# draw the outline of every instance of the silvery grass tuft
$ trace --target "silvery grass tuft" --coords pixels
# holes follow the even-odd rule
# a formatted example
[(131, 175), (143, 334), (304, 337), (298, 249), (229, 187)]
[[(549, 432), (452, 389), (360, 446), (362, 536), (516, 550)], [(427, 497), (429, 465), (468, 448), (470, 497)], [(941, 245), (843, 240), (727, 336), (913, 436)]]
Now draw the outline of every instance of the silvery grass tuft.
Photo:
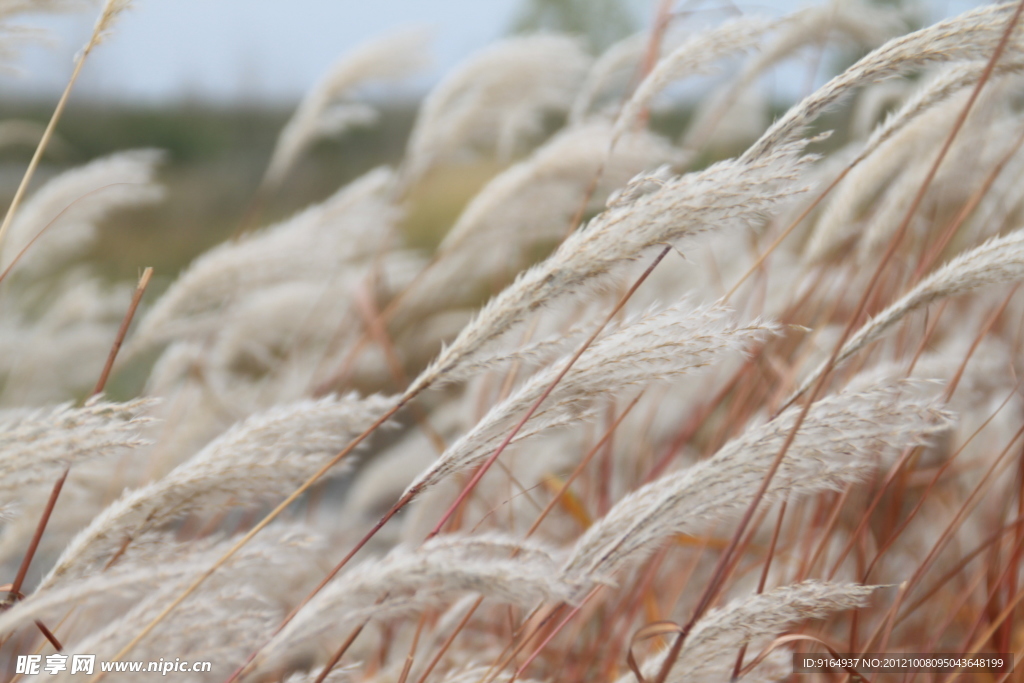
[[(0, 665), (6, 678), (19, 655), (90, 652), (105, 660), (212, 661), (215, 671), (185, 677), (196, 681), (381, 682), (789, 680), (793, 652), (1009, 652), (1017, 648), (1021, 597), (1021, 363), (1024, 130), (1020, 122), (1024, 46), (1014, 4), (987, 5), (904, 34), (913, 18), (897, 7), (838, 1), (771, 18), (690, 13), (669, 2), (659, 24), (593, 55), (578, 36), (547, 33), (509, 37), (471, 55), (424, 95), (400, 160), (353, 174), (354, 180), (281, 220), (262, 220), (287, 203), (308, 151), (325, 136), (352, 135), (387, 101), (364, 98), (363, 84), (393, 83), (424, 64), (423, 33), (395, 33), (342, 55), (297, 107), (266, 160), (240, 235), (208, 250), (130, 310), (134, 283), (111, 284), (87, 259), (110, 216), (147, 203), (189, 201), (160, 186), (160, 151), (123, 151), (29, 183), (53, 126), (20, 185), (0, 235), (0, 322), (0, 553), (12, 584), (0, 610)], [(772, 119), (764, 86), (794, 70), (810, 70), (804, 95)], [(113, 31), (129, 3), (108, 1), (76, 66)], [(28, 5), (0, 0), (0, 61), (16, 54), (10, 28)], [(116, 387), (144, 385), (135, 397), (93, 395), (108, 355)], [(442, 234), (423, 238), (424, 198), (447, 205)], [(864, 57), (815, 83), (836, 50), (855, 46)], [(443, 179), (472, 177), (474, 190), (446, 196)]]

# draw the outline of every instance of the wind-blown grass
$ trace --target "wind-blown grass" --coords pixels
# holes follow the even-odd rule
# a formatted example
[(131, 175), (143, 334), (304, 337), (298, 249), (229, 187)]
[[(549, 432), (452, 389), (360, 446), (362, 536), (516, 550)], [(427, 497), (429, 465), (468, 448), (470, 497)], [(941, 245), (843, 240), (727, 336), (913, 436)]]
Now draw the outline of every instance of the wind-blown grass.
[[(779, 680), (788, 677), (791, 651), (1012, 651), (1022, 591), (1020, 471), (1008, 454), (1019, 452), (1022, 235), (1021, 33), (1016, 4), (985, 6), (898, 37), (899, 9), (828, 4), (776, 19), (673, 16), (595, 56), (569, 35), (510, 37), (470, 57), (426, 94), (400, 164), (371, 170), (319, 202), (269, 226), (248, 225), (290, 190), (289, 179), (317, 139), (369, 121), (369, 105), (353, 98), (362, 82), (395, 80), (423, 64), (418, 32), (370, 43), (339, 60), (294, 112), (265, 167), (243, 234), (200, 255), (143, 310), (119, 357), (115, 342), (126, 291), (105, 285), (82, 256), (110, 213), (161, 198), (154, 151), (123, 152), (60, 174), (35, 191), (21, 190), (4, 227), (0, 285), (0, 460), (5, 566), (33, 570), (0, 610), (0, 663), (59, 642), (67, 653), (96, 653), (101, 659), (214, 661), (216, 670), (196, 681), (629, 681)], [(760, 100), (760, 78), (819, 40), (862, 46), (868, 53), (747, 138), (718, 139), (769, 114), (738, 106)], [(417, 249), (409, 228), (433, 178), (483, 160), (495, 167), (434, 247)], [(113, 345), (116, 372), (149, 373), (145, 388), (132, 400), (81, 399)], [(865, 91), (870, 121), (822, 117)], [(690, 109), (674, 139), (657, 126), (662, 105)], [(89, 49), (100, 43), (128, 3), (107, 2)], [(706, 88), (704, 104), (671, 101), (679, 84)], [(0, 43), (22, 4), (0, 5)], [(956, 124), (958, 144), (933, 168)], [(740, 149), (734, 158), (709, 158), (718, 149)], [(822, 120), (844, 127), (830, 141)]]

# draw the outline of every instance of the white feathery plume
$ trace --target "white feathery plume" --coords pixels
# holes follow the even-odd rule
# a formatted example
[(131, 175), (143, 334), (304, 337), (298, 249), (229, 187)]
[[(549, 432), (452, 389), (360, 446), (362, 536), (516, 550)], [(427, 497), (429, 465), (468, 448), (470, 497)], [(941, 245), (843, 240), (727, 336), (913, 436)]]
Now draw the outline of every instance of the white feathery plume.
[(278, 186), (302, 153), (319, 138), (338, 136), (355, 126), (366, 125), (376, 121), (379, 112), (368, 104), (342, 101), (353, 89), (369, 81), (391, 81), (401, 79), (423, 67), (427, 61), (427, 33), (422, 30), (404, 30), (360, 45), (337, 61), (328, 72), (306, 95), (280, 133), (263, 180), (264, 186)]
[(100, 15), (95, 25), (91, 39), (84, 49), (86, 53), (96, 46), (102, 43), (111, 33), (116, 22), (119, 18), (121, 14), (131, 7), (133, 0), (106, 0)]
[(768, 31), (775, 27), (777, 22), (754, 16), (743, 16), (726, 22), (712, 29), (695, 34), (667, 56), (663, 57), (640, 84), (624, 106), (615, 124), (615, 139), (619, 137), (624, 131), (635, 127), (643, 111), (647, 109), (655, 97), (673, 82), (695, 74), (707, 73), (717, 61), (731, 55), (755, 49)]
[(50, 36), (49, 32), (12, 21), (17, 21), (20, 15), (26, 14), (67, 12), (81, 9), (84, 4), (81, 0), (1, 0), (0, 5), (0, 71), (20, 75), (21, 71), (11, 64), (19, 55), (19, 46), (28, 41), (37, 42), (47, 40)]
[[(778, 331), (774, 324), (756, 321), (746, 324), (737, 323), (729, 309), (717, 305), (691, 309), (684, 305), (677, 305), (661, 311), (644, 315), (590, 346), (527, 423), (517, 439), (526, 438), (543, 430), (577, 421), (588, 415), (595, 399), (631, 386), (639, 386), (681, 375), (711, 364), (725, 353), (742, 351), (754, 342)], [(493, 408), (465, 435), (456, 442), (408, 487), (407, 493), (417, 493), (453, 474), (479, 465), (498, 445), (520, 416), (524, 414), (552, 383), (568, 361), (564, 357), (531, 377), (508, 398)]]
[[(135, 603), (172, 582), (179, 583), (198, 574), (217, 558), (224, 548), (224, 541), (211, 538), (197, 539), (182, 543), (174, 540), (173, 534), (154, 533), (127, 546), (113, 565), (96, 574), (50, 588), (37, 590), (0, 615), (0, 632), (8, 633), (36, 619), (53, 617), (73, 606), (80, 610), (105, 609)], [(279, 538), (277, 534), (269, 532), (267, 538), (262, 538), (252, 548), (264, 547), (270, 537)]]
[[(822, 211), (804, 251), (803, 259), (806, 264), (825, 258), (849, 240), (863, 234), (866, 220), (876, 221), (879, 203), (887, 205), (890, 217), (887, 225), (891, 228), (902, 216), (891, 208), (893, 203), (899, 203), (905, 212), (914, 195), (913, 191), (906, 197), (906, 184), (915, 181), (917, 189), (929, 165), (916, 162), (937, 144), (936, 139), (944, 138), (966, 99), (968, 93), (960, 92), (928, 109), (919, 110), (912, 100), (891, 119), (894, 125), (883, 124), (847, 166), (849, 174), (837, 188)], [(901, 197), (892, 191), (895, 179), (901, 184)], [(866, 210), (870, 211), (869, 217), (860, 217)], [(959, 143), (953, 151), (962, 149)]]
[[(670, 536), (681, 533), (699, 533), (711, 523), (737, 516), (746, 508), (796, 422), (800, 409), (794, 406), (766, 424), (748, 428), (745, 433), (726, 444), (713, 457), (649, 483), (628, 494), (582, 536), (563, 569), (566, 580), (583, 588), (595, 581), (608, 581), (624, 567), (638, 564)], [(875, 465), (877, 456), (923, 442), (922, 438), (946, 428), (952, 417), (931, 399), (917, 394), (908, 382), (888, 382), (860, 392), (846, 392), (820, 399), (810, 410), (765, 493), (765, 503), (826, 490), (836, 490), (867, 475)]]
[[(989, 240), (980, 246), (959, 255), (925, 278), (910, 291), (866, 323), (846, 341), (836, 359), (835, 367), (871, 343), (877, 340), (908, 314), (938, 300), (964, 294), (983, 287), (1014, 282), (1024, 277), (1024, 229), (1018, 229), (1010, 234)], [(827, 360), (823, 361), (801, 384), (792, 396), (798, 396), (813, 384), (825, 370)]]
[(330, 277), (344, 263), (370, 255), (391, 240), (399, 211), (388, 199), (393, 178), (390, 171), (378, 168), (343, 188), (322, 203), (309, 208), (280, 224), (207, 251), (180, 275), (142, 320), (133, 340), (133, 348), (179, 334), (215, 329), (223, 310), (242, 296), (261, 288), (293, 280), (320, 281)]
[(490, 181), (470, 202), (438, 247), (437, 258), (444, 259), (444, 267), (431, 268), (403, 302), (405, 314), (420, 317), (424, 310), (436, 310), (440, 298), (449, 307), (460, 291), (475, 293), (482, 283), (494, 283), (524, 267), (529, 255), (538, 245), (554, 244), (562, 240), (572, 227), (571, 222), (589, 196), (588, 209), (601, 208), (612, 191), (622, 186), (641, 171), (679, 160), (669, 142), (644, 130), (623, 137), (610, 157), (611, 125), (605, 122), (593, 122), (570, 127), (557, 134), (525, 160), (510, 167)]
[[(742, 159), (751, 160), (770, 153), (776, 146), (785, 144), (796, 136), (820, 114), (827, 110), (858, 87), (901, 75), (915, 69), (938, 63), (989, 59), (1006, 29), (1007, 23), (1016, 7), (1016, 2), (996, 5), (987, 5), (891, 40), (866, 56), (793, 107), (782, 117), (753, 145), (743, 155)], [(1014, 31), (1007, 47), (1007, 53), (1021, 52), (1022, 47), (1022, 31)]]
[[(990, 82), (972, 109), (972, 115), (959, 132), (946, 158), (928, 187), (924, 206), (912, 217), (910, 225), (911, 241), (919, 237), (926, 239), (932, 224), (924, 217), (931, 211), (935, 215), (954, 214), (970, 200), (973, 190), (972, 181), (984, 177), (1006, 153), (1007, 141), (1018, 133), (1019, 123), (1015, 112), (1008, 111), (1007, 82)], [(918, 191), (923, 185), (932, 167), (927, 163), (912, 163), (921, 160), (920, 156), (910, 160), (896, 177), (889, 182), (883, 195), (875, 201), (869, 218), (856, 245), (857, 259), (861, 264), (873, 260), (883, 251), (906, 216)], [(937, 145), (946, 139), (947, 130), (938, 129), (926, 133)], [(961, 113), (956, 108), (947, 106), (951, 118)], [(959, 99), (966, 99), (966, 90)]]
[[(499, 175), (475, 196), (439, 246), (442, 253), (462, 245), (471, 238), (492, 240), (496, 235), (480, 233), (487, 228), (512, 233), (499, 235), (504, 239), (517, 237), (524, 231), (539, 231), (541, 237), (558, 237), (564, 235), (568, 228), (567, 221), (579, 208), (582, 193), (601, 172), (599, 186), (593, 191), (599, 208), (610, 192), (624, 185), (638, 173), (673, 161), (677, 157), (667, 140), (642, 131), (625, 139), (612, 154), (608, 153), (612, 137), (610, 126), (605, 122), (593, 122), (567, 128), (556, 135), (526, 160), (511, 167)], [(537, 206), (549, 212), (554, 211), (558, 218), (543, 230), (534, 226), (539, 216), (530, 214), (530, 207)], [(492, 218), (495, 213), (507, 214), (514, 201), (517, 215), (511, 221), (506, 217)], [(541, 196), (519, 199), (523, 192), (545, 193)]]
[[(804, 262), (812, 262), (822, 259), (860, 232), (863, 226), (858, 217), (862, 205), (871, 206), (878, 195), (885, 193), (895, 177), (912, 173), (919, 184), (928, 169), (925, 164), (912, 164), (935, 146), (937, 136), (945, 137), (954, 118), (963, 107), (967, 93), (958, 91), (948, 92), (945, 79), (941, 76), (935, 81), (931, 81), (906, 101), (897, 112), (876, 128), (858, 153), (847, 166), (851, 171), (824, 207), (804, 251)], [(901, 203), (907, 205), (913, 193)], [(963, 71), (958, 65), (954, 71)], [(937, 83), (934, 91), (931, 83)]]
[(138, 448), (149, 443), (141, 437), (142, 426), (150, 420), (141, 415), (157, 401), (150, 399), (138, 399), (124, 403), (110, 403), (95, 397), (77, 409), (68, 404), (4, 416), (0, 415), (0, 499), (7, 501), (25, 494), (25, 487), (55, 481), (64, 469), (81, 460), (103, 457), (128, 449)]
[(650, 35), (645, 31), (627, 37), (612, 45), (595, 60), (588, 72), (570, 110), (568, 120), (570, 125), (577, 125), (583, 122), (591, 112), (603, 91), (611, 86), (613, 82), (631, 78), (641, 63), (650, 41)]
[(548, 550), (533, 542), (497, 535), (480, 535), (464, 537), (446, 535), (431, 539), (415, 549), (399, 546), (380, 559), (366, 561), (347, 571), (329, 584), (270, 642), (265, 651), (266, 657), (275, 657), (327, 630), (372, 619), (384, 620), (405, 613), (443, 604), (448, 600), (463, 593), (472, 592), (507, 603), (530, 607), (540, 601), (563, 601), (569, 597), (568, 588), (557, 579), (557, 563)]
[[(236, 585), (225, 585), (215, 592), (208, 591), (183, 603), (141, 643), (132, 651), (144, 661), (156, 662), (161, 659), (172, 664), (177, 657), (186, 661), (211, 662), (211, 671), (197, 676), (193, 681), (221, 680), (229, 675), (281, 618), (282, 612), (270, 599), (249, 587)], [(112, 659), (119, 649), (164, 608), (174, 596), (166, 588), (151, 593), (118, 618), (79, 641), (73, 641), (67, 645), (69, 651), (94, 653), (100, 661)], [(139, 673), (132, 673), (131, 680), (143, 683), (167, 681), (167, 674), (158, 669), (150, 672), (145, 664)], [(83, 679), (80, 674), (72, 675), (66, 670), (49, 680), (70, 683)], [(177, 582), (169, 585), (179, 592), (183, 586)]]
[[(265, 638), (282, 619), (284, 612), (279, 605), (265, 594), (247, 586), (233, 586), (229, 585), (202, 600), (188, 602), (176, 608), (175, 613), (155, 635), (142, 641), (132, 652), (146, 662), (170, 661), (184, 655), (192, 660), (210, 663), (210, 671), (200, 674), (193, 680), (197, 683), (226, 679)], [(117, 647), (135, 635), (146, 622), (138, 619), (110, 629), (110, 643)], [(161, 671), (132, 677), (142, 683), (164, 683), (168, 677)], [(79, 644), (76, 649), (80, 651), (98, 651), (100, 647)], [(81, 677), (70, 677), (66, 683), (76, 683)], [(157, 614), (149, 612), (149, 620)], [(94, 642), (102, 642), (98, 637)]]
[(576, 39), (555, 35), (534, 35), (506, 39), (481, 51), (457, 68), (430, 92), (423, 104), (408, 144), (405, 173), (407, 183), (414, 182), (438, 162), (477, 150), (495, 151), (500, 159), (507, 159), (523, 146), (524, 139), (539, 132), (545, 113), (567, 111), (591, 61)]
[[(955, 63), (943, 69), (921, 87), (895, 112), (886, 117), (885, 121), (874, 129), (853, 164), (866, 157), (910, 122), (915, 120), (922, 114), (967, 88), (975, 85), (987, 66), (987, 62), (977, 61), (971, 61), (962, 63)], [(1020, 72), (1024, 67), (1024, 54), (1009, 53), (997, 63), (993, 72), (993, 77)]]
[(163, 197), (162, 188), (154, 183), (154, 174), (163, 154), (156, 150), (133, 150), (104, 157), (56, 176), (37, 191), (22, 206), (12, 221), (0, 262), (0, 268), (6, 269), (24, 248), (46, 227), (46, 231), (27, 251), (13, 272), (22, 276), (29, 274), (35, 276), (64, 267), (67, 261), (80, 253), (94, 238), (97, 224), (117, 209), (155, 202)]
[(692, 150), (701, 146), (713, 129), (717, 129), (722, 118), (728, 116), (742, 96), (754, 89), (756, 80), (769, 69), (809, 43), (822, 41), (826, 35), (836, 34), (850, 38), (860, 46), (869, 48), (894, 35), (898, 26), (903, 23), (893, 9), (855, 0), (834, 0), (825, 4), (804, 8), (782, 18), (772, 39), (759, 46), (757, 51), (744, 65), (739, 74), (720, 90), (704, 100), (695, 113), (693, 122), (687, 129), (682, 144), (683, 149)]
[[(792, 625), (810, 619), (823, 619), (832, 613), (865, 606), (876, 587), (851, 584), (833, 584), (814, 580), (780, 587), (761, 594), (737, 598), (722, 607), (710, 610), (694, 625), (668, 678), (670, 682), (718, 680), (728, 676), (740, 647), (753, 641), (764, 644)], [(659, 654), (640, 666), (645, 677), (654, 677), (664, 663), (666, 654)], [(620, 683), (632, 680), (632, 675), (620, 679)]]
[[(568, 237), (551, 257), (520, 275), (513, 284), (493, 298), (412, 384), (406, 393), (418, 392), (449, 373), (536, 310), (581, 289), (599, 287), (609, 282), (618, 268), (637, 259), (656, 245), (674, 244), (709, 231), (721, 231), (754, 225), (784, 200), (801, 191), (795, 183), (807, 158), (801, 156), (803, 142), (777, 148), (767, 156), (747, 162), (735, 160), (723, 161), (701, 171), (673, 178), (661, 173), (636, 178), (610, 202), (608, 209)], [(641, 194), (652, 186), (657, 189)]]
[[(88, 612), (95, 608), (108, 607), (111, 603), (130, 604), (143, 599), (169, 582), (180, 582), (183, 577), (196, 575), (216, 558), (178, 546), (179, 552), (190, 552), (190, 559), (178, 562), (157, 562), (149, 565), (145, 571), (137, 565), (124, 568), (117, 564), (110, 570), (52, 589), (32, 594), (0, 615), (0, 628), (7, 634), (37, 619), (59, 618), (62, 610), (66, 612), (71, 607)], [(160, 539), (172, 547), (166, 539)]]
[(353, 395), (343, 398), (329, 397), (319, 400), (307, 400), (275, 408), (250, 417), (212, 441), (197, 454), (162, 478), (137, 490), (127, 492), (95, 518), (68, 546), (41, 585), (47, 588), (71, 576), (84, 575), (128, 539), (133, 539), (188, 514), (202, 513), (221, 508), (227, 501), (244, 504), (265, 499), (286, 496), (393, 404), (393, 399), (376, 396), (360, 399)]
[[(6, 375), (0, 400), (4, 404), (34, 405), (39, 406), (66, 400), (89, 392), (95, 383), (130, 300), (131, 290), (123, 285), (110, 287), (87, 275), (85, 269), (74, 269), (61, 278), (59, 291), (45, 293), (43, 301), (30, 303), (37, 291), (14, 288), (7, 291), (21, 299), (12, 303), (21, 310), (5, 310), (5, 317), (0, 318), (0, 372)], [(28, 306), (40, 309), (41, 315), (34, 317)]]
[[(529, 364), (536, 366), (549, 364), (568, 352), (572, 346), (577, 345), (584, 339), (587, 332), (592, 332), (596, 324), (591, 320), (586, 323), (573, 325), (536, 341), (514, 349), (490, 355), (485, 355), (459, 366), (454, 376), (466, 378), (473, 377), (502, 365), (514, 362)], [(604, 330), (605, 335), (619, 328), (613, 320)]]
[(980, 239), (984, 236), (1004, 231), (1019, 222), (1018, 218), (1022, 195), (1022, 187), (1018, 181), (1024, 174), (1024, 155), (1018, 150), (1002, 169), (988, 191), (968, 218), (967, 225), (962, 228), (964, 237)]
[[(266, 536), (247, 546), (231, 559), (226, 571), (213, 577), (185, 601), (133, 651), (144, 660), (173, 659), (177, 657), (213, 662), (213, 678), (223, 679), (261, 642), (282, 617), (284, 606), (301, 595), (316, 578), (320, 568), (318, 559), (323, 556), (324, 543), (319, 539), (286, 526), (268, 530)], [(171, 580), (146, 596), (129, 610), (79, 641), (67, 644), (70, 651), (96, 653), (99, 660), (109, 659), (159, 613), (233, 541), (226, 540), (187, 558), (183, 565), (189, 564), (176, 580)], [(187, 553), (191, 544), (180, 544), (167, 550)], [(151, 567), (140, 564), (135, 570), (145, 574)], [(135, 680), (158, 680), (139, 675)], [(81, 677), (70, 676), (65, 680), (72, 682)], [(207, 674), (197, 680), (210, 680)]]

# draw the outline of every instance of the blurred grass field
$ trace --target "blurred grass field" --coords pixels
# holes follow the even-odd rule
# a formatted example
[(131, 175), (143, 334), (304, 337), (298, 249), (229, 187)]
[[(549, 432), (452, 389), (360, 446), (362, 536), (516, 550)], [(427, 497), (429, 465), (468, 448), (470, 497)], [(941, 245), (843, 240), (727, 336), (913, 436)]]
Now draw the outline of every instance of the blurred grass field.
[[(366, 171), (382, 164), (394, 165), (401, 159), (419, 102), (407, 101), (381, 105), (381, 120), (338, 139), (319, 141), (297, 164), (282, 188), (253, 212), (257, 189), (279, 132), (293, 111), (293, 107), (219, 107), (200, 103), (147, 107), (91, 103), (70, 105), (32, 185), (36, 189), (58, 173), (114, 152), (137, 148), (156, 148), (167, 153), (159, 178), (166, 188), (166, 199), (154, 205), (119, 212), (103, 224), (98, 241), (87, 256), (101, 275), (112, 281), (133, 280), (142, 266), (155, 267), (154, 291), (158, 292), (198, 255), (235, 234), (244, 224), (247, 229), (268, 225), (322, 199)], [(429, 251), (439, 242), (470, 198), (504, 166), (494, 160), (480, 159), (438, 168), (415, 190), (403, 227), (409, 246)], [(28, 137), (0, 146), (0, 202), (8, 203), (31, 155), (33, 139)], [(52, 103), (0, 103), (0, 121), (31, 123), (40, 133), (52, 110)], [(660, 112), (652, 122), (652, 128), (671, 136), (684, 129), (690, 113), (686, 107)], [(703, 163), (729, 155), (733, 150), (719, 150)], [(833, 119), (825, 124), (842, 129)]]
[[(155, 205), (119, 213), (103, 225), (100, 238), (89, 256), (101, 274), (113, 280), (135, 279), (137, 268), (153, 265), (158, 281), (166, 281), (202, 252), (236, 232), (250, 205), (279, 131), (291, 113), (291, 108), (225, 108), (199, 104), (152, 108), (94, 104), (71, 105), (58, 130), (58, 141), (46, 156), (32, 187), (38, 187), (55, 174), (109, 153), (134, 148), (163, 149), (167, 156), (159, 178), (166, 188), (166, 199)], [(263, 206), (259, 222), (265, 225), (324, 197), (370, 168), (399, 160), (414, 117), (416, 103), (394, 103), (384, 109), (380, 122), (339, 140), (320, 143), (306, 155), (279, 193)], [(28, 144), (0, 147), (0, 201), (8, 203), (32, 150)], [(52, 110), (52, 104), (3, 104), (0, 108), (0, 120), (34, 121), (41, 129)]]

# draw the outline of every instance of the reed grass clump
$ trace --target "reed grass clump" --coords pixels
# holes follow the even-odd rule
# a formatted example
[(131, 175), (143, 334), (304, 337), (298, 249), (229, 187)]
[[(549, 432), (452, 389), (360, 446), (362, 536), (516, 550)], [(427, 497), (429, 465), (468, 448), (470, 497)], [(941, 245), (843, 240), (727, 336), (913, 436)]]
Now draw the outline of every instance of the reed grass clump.
[[(11, 582), (0, 605), (0, 676), (12, 678), (18, 655), (93, 652), (102, 661), (210, 660), (213, 671), (184, 675), (195, 682), (789, 681), (793, 652), (1022, 653), (1018, 612), (1024, 592), (1020, 391), (1024, 205), (1020, 3), (986, 5), (911, 32), (899, 8), (835, 2), (780, 18), (738, 17), (715, 23), (667, 8), (654, 27), (593, 55), (576, 36), (549, 34), (510, 37), (472, 56), (425, 95), (400, 162), (363, 173), (318, 202), (278, 221), (268, 219), (317, 141), (372, 125), (382, 104), (363, 98), (363, 83), (392, 82), (423, 66), (427, 38), (415, 31), (368, 42), (337, 61), (284, 125), (235, 237), (199, 255), (160, 291), (106, 282), (85, 257), (110, 214), (173, 198), (160, 186), (160, 151), (127, 150), (31, 184), (75, 79), (65, 93), (0, 227), (0, 553)], [(769, 120), (764, 76), (804, 67), (802, 49), (856, 45), (865, 55)], [(438, 177), (477, 174), (483, 161), (492, 171), (432, 247), (411, 231)], [(110, 1), (76, 64), (75, 78), (129, 3)], [(12, 24), (28, 5), (0, 2), (0, 61), (14, 56)], [(104, 397), (109, 380), (142, 373), (132, 399)], [(661, 111), (686, 108), (682, 132), (660, 127)]]

